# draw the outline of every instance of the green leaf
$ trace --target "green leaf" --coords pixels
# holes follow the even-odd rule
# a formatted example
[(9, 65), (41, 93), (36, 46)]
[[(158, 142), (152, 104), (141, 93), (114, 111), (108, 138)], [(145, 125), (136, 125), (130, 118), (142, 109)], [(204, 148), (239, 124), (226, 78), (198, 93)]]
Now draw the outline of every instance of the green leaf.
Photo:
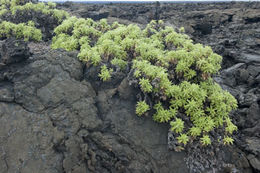
[(233, 144), (234, 140), (235, 139), (230, 138), (232, 137), (225, 136), (223, 140), (224, 145), (228, 145)]
[(138, 103), (137, 101), (136, 110), (136, 114), (139, 116), (143, 115), (145, 113), (150, 109), (149, 106), (150, 105), (146, 105), (148, 104), (144, 101), (139, 101)]
[(203, 146), (206, 146), (211, 144), (211, 140), (209, 136), (207, 135), (202, 135), (204, 136), (200, 138), (200, 141)]
[(100, 71), (99, 76), (103, 81), (107, 81), (111, 79), (111, 74), (113, 71), (113, 69), (108, 69), (106, 65), (103, 65), (101, 68), (101, 73)]
[(188, 134), (181, 134), (181, 135), (177, 137), (178, 143), (181, 143), (185, 145), (188, 143), (189, 139), (190, 138), (186, 135)]
[(139, 82), (139, 83), (141, 87), (142, 91), (149, 93), (152, 92), (153, 87), (151, 86), (153, 85), (151, 85), (149, 80), (144, 78), (141, 78)]
[(183, 131), (184, 127), (184, 121), (179, 118), (175, 118), (175, 121), (171, 121), (170, 123), (171, 127), (171, 131), (178, 133), (181, 133)]

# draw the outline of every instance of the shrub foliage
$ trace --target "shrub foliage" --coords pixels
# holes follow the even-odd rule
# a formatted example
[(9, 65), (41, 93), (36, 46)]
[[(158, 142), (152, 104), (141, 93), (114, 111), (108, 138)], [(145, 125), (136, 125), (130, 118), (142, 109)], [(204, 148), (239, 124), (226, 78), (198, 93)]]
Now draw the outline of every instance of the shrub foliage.
[(70, 15), (65, 11), (56, 9), (55, 10), (56, 4), (52, 2), (44, 3), (43, 2), (37, 3), (33, 3), (29, 0), (0, 0), (1, 4), (0, 9), (0, 16), (5, 14), (9, 12), (11, 12), (11, 15), (15, 16), (17, 13), (18, 12), (24, 13), (25, 14), (31, 12), (31, 11), (40, 12), (44, 14), (52, 15), (54, 17), (59, 21), (61, 21)]
[(40, 41), (42, 38), (42, 34), (40, 30), (41, 29), (37, 29), (34, 27), (34, 23), (31, 21), (27, 22), (29, 23), (25, 23), (15, 24), (10, 22), (4, 21), (1, 23), (0, 24), (0, 38), (7, 38), (13, 36), (14, 36), (19, 39), (19, 38), (23, 38), (25, 42), (26, 41), (32, 40), (36, 41)]
[[(91, 19), (87, 19), (70, 17), (54, 30), (56, 35), (53, 39), (52, 48), (63, 48), (67, 50), (81, 50), (78, 55), (79, 59), (86, 62), (90, 65), (97, 66), (102, 66), (99, 76), (103, 81), (109, 79), (113, 73), (112, 69), (108, 70), (108, 67), (123, 70), (127, 67), (134, 71), (132, 79), (137, 81), (141, 91), (145, 97), (151, 98), (152, 102), (149, 106), (145, 99), (138, 102), (136, 106), (136, 114), (139, 116), (149, 113), (153, 113), (153, 119), (157, 122), (170, 124), (170, 131), (176, 134), (176, 138), (180, 146), (184, 146), (188, 143), (197, 140), (203, 146), (207, 146), (213, 141), (217, 142), (219, 141), (223, 144), (232, 144), (233, 140), (230, 135), (238, 128), (231, 121), (228, 114), (237, 107), (237, 101), (231, 94), (224, 90), (212, 79), (212, 75), (216, 74), (221, 66), (222, 57), (213, 52), (209, 46), (204, 46), (200, 44), (195, 44), (187, 35), (183, 34), (184, 30), (182, 27), (178, 32), (170, 27), (164, 26), (163, 21), (151, 21), (143, 31), (136, 25), (131, 24), (127, 26), (115, 22), (111, 25), (107, 24), (105, 19), (95, 22)], [(220, 133), (217, 140), (211, 134), (213, 131)]]
[[(38, 3), (33, 3), (29, 0), (0, 0), (0, 38), (13, 37), (20, 38), (24, 38), (25, 41), (34, 40), (34, 41), (38, 41), (42, 39), (42, 35), (41, 30), (37, 29), (36, 24), (35, 26), (35, 18), (37, 17), (33, 16), (38, 13), (54, 17), (58, 24), (60, 24), (63, 20), (69, 16), (70, 15), (66, 12), (62, 10), (55, 9), (56, 5), (56, 4), (51, 2), (45, 3), (42, 2)], [(21, 19), (23, 19), (24, 23), (20, 23), (16, 19), (19, 15), (25, 16)], [(37, 22), (39, 21), (36, 21), (38, 28), (40, 28), (38, 23)], [(12, 19), (11, 21), (7, 21), (5, 20), (10, 20), (8, 19)], [(29, 20), (33, 20), (34, 18), (34, 22), (33, 22)], [(7, 19), (2, 21), (1, 20), (1, 19)]]
[[(195, 141), (199, 142), (203, 146), (209, 145), (213, 142), (219, 142), (225, 145), (233, 144), (233, 140), (231, 136), (237, 128), (232, 122), (229, 116), (230, 112), (237, 108), (237, 101), (231, 94), (221, 88), (211, 77), (219, 71), (222, 57), (213, 52), (209, 46), (204, 46), (200, 44), (195, 44), (187, 35), (183, 34), (184, 28), (177, 30), (164, 25), (163, 21), (151, 21), (144, 29), (132, 24), (126, 26), (116, 22), (109, 25), (105, 19), (96, 22), (91, 19), (87, 19), (74, 17), (69, 17), (66, 12), (55, 9), (55, 3), (39, 3), (35, 4), (24, 0), (1, 0), (0, 12), (0, 16), (11, 12), (11, 15), (16, 15), (17, 12), (38, 11), (44, 14), (49, 14), (54, 16), (58, 20), (63, 22), (55, 28), (51, 46), (53, 49), (62, 48), (68, 51), (79, 50), (78, 58), (87, 63), (88, 66), (96, 66), (100, 67), (99, 79), (103, 81), (109, 81), (118, 70), (129, 72), (129, 80), (137, 85), (142, 93), (143, 99), (139, 100), (136, 105), (136, 114), (139, 116), (151, 114), (154, 121), (162, 123), (168, 123), (170, 127), (170, 131), (175, 134), (176, 140), (179, 144), (181, 148), (186, 145)], [(0, 38), (4, 38), (14, 36), (18, 38), (24, 38), (25, 41), (34, 40), (39, 41), (41, 38), (41, 31), (35, 27), (33, 22), (16, 24), (6, 21), (2, 21), (0, 25)], [(217, 138), (213, 133), (218, 134)]]

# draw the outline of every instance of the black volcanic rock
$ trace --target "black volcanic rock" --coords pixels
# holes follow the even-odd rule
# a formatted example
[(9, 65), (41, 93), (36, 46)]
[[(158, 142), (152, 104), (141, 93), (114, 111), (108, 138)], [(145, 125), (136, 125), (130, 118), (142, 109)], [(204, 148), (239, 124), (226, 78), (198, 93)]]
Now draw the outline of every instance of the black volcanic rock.
[[(173, 4), (162, 3), (140, 4), (82, 4), (64, 3), (57, 7), (68, 10), (72, 14), (83, 17), (91, 17), (95, 20), (106, 17), (110, 23), (116, 20), (123, 23), (135, 23), (142, 27), (152, 19), (163, 19), (168, 26), (179, 27), (184, 26), (187, 32), (194, 41), (209, 45), (218, 53), (223, 56), (222, 69), (215, 79), (224, 89), (229, 91), (238, 99), (239, 109), (231, 114), (239, 129), (235, 136), (235, 145), (227, 147), (212, 146), (210, 150), (193, 146), (188, 153), (183, 152), (177, 153), (168, 149), (168, 127), (154, 122), (148, 117), (139, 117), (135, 115), (135, 106), (138, 92), (133, 86), (129, 85), (126, 72), (112, 74), (113, 81), (103, 83), (97, 78), (98, 68), (86, 68), (85, 64), (79, 61), (76, 56), (78, 52), (67, 52), (63, 50), (50, 50), (48, 43), (26, 43), (22, 40), (8, 39), (0, 42), (0, 172), (5, 173), (22, 172), (31, 173), (70, 173), (83, 173), (94, 172), (99, 173), (114, 172), (145, 173), (152, 172), (157, 173), (184, 172), (213, 172), (212, 168), (219, 172), (233, 172), (250, 173), (259, 172), (260, 163), (259, 143), (260, 133), (260, 91), (259, 87), (260, 83), (260, 44), (259, 15), (260, 3), (217, 3), (205, 4), (195, 3)], [(38, 23), (42, 30), (46, 30), (46, 41), (52, 36), (51, 31), (56, 24), (51, 18)]]
[[(11, 51), (14, 55), (19, 54), (23, 59), (7, 64), (8, 68), (0, 68), (0, 134), (1, 152), (4, 153), (0, 160), (0, 169), (3, 173), (20, 171), (41, 173), (70, 172), (78, 172), (83, 173), (87, 170), (94, 172), (157, 172), (168, 172), (173, 169), (177, 172), (189, 172), (183, 160), (185, 153), (169, 152), (167, 148), (167, 135), (168, 127), (157, 124), (150, 119), (141, 119), (135, 115), (135, 89), (123, 84), (126, 75), (121, 76), (117, 75), (114, 76), (116, 83), (104, 84), (110, 87), (93, 88), (94, 81), (84, 79), (84, 65), (78, 59), (75, 53), (58, 50), (53, 51), (48, 48), (38, 50), (35, 43), (31, 43), (27, 49), (20, 54), (20, 49), (13, 50), (13, 46), (7, 47), (7, 52)], [(130, 98), (126, 99), (123, 95), (129, 94)], [(33, 54), (28, 58), (28, 53)], [(10, 39), (5, 41), (9, 43)]]
[(8, 39), (5, 41), (1, 41), (0, 44), (0, 67), (6, 65), (19, 62), (26, 60), (30, 56), (29, 51), (29, 47), (28, 49), (27, 43), (21, 40), (17, 40), (14, 38), (10, 38), (12, 39)]

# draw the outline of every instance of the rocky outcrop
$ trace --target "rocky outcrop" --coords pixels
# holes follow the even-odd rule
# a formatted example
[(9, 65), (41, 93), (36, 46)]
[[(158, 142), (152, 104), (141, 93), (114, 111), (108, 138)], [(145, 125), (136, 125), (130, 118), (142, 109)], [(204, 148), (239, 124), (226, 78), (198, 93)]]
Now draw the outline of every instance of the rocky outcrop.
[[(98, 172), (102, 173), (111, 172), (153, 172), (157, 173), (180, 172), (212, 172), (218, 169), (221, 172), (234, 172), (251, 173), (260, 171), (260, 128), (260, 91), (259, 87), (260, 81), (260, 56), (259, 3), (178, 4), (147, 4), (142, 6), (134, 4), (82, 5), (66, 3), (58, 7), (66, 9), (77, 16), (88, 17), (95, 19), (107, 17), (109, 22), (117, 20), (123, 23), (136, 23), (142, 27), (152, 19), (160, 18), (164, 20), (166, 24), (175, 27), (184, 26), (188, 34), (197, 42), (212, 46), (215, 51), (223, 56), (223, 63), (221, 73), (214, 78), (225, 89), (232, 93), (237, 99), (239, 103), (239, 109), (232, 115), (239, 130), (235, 136), (236, 141), (234, 146), (215, 150), (201, 150), (195, 147), (190, 149), (189, 154), (183, 152), (177, 153), (168, 149), (168, 138), (167, 134), (169, 127), (154, 122), (148, 117), (141, 118), (135, 115), (135, 105), (139, 90), (128, 84), (127, 75), (123, 72), (118, 72), (113, 74), (111, 82), (100, 82), (97, 76), (97, 68), (88, 68), (76, 58), (77, 52), (66, 52), (62, 50), (50, 50), (48, 43), (26, 43), (20, 40), (8, 39), (0, 42), (0, 172), (7, 173), (19, 172), (56, 173), (60, 172), (73, 173)], [(190, 163), (188, 168), (185, 162)]]
[[(12, 39), (1, 42), (1, 47), (8, 47), (3, 51), (0, 59), (3, 63), (0, 69), (0, 121), (0, 142), (1, 150), (0, 169), (2, 173), (25, 172), (49, 173), (64, 172), (82, 173), (88, 172), (168, 172), (173, 169), (177, 172), (188, 172), (183, 159), (186, 154), (167, 151), (167, 134), (168, 128), (155, 123), (150, 119), (141, 119), (135, 115), (135, 90), (125, 83), (124, 77), (118, 80), (118, 84), (102, 84), (110, 87), (93, 88), (91, 79), (87, 80), (87, 73), (82, 63), (76, 58), (77, 52), (66, 52), (62, 50), (52, 51), (47, 47), (40, 51), (34, 43), (27, 44), (22, 41)], [(14, 45), (20, 44), (19, 49)]]
[[(140, 5), (136, 4), (116, 4), (98, 5), (66, 4), (69, 6), (61, 6), (62, 8), (66, 7), (71, 9), (80, 16), (85, 16), (92, 13), (92, 11), (109, 12), (108, 21), (112, 22), (116, 19), (125, 24), (131, 23), (135, 23), (142, 27), (152, 19), (158, 18), (164, 20), (166, 24), (175, 27), (179, 27), (184, 26), (187, 34), (196, 42), (202, 43), (206, 45), (210, 45), (216, 52), (223, 56), (223, 61), (221, 73), (215, 79), (222, 87), (230, 92), (237, 98), (239, 105), (239, 109), (232, 114), (239, 128), (239, 131), (236, 137), (236, 146), (242, 150), (247, 159), (244, 156), (243, 166), (250, 164), (254, 172), (260, 172), (259, 165), (260, 160), (259, 149), (260, 114), (259, 110), (260, 100), (260, 51), (260, 32), (259, 27), (260, 23), (259, 16), (260, 3), (256, 2), (248, 3), (239, 3), (233, 2), (231, 3), (220, 3), (202, 4), (198, 3), (170, 4), (165, 3)], [(82, 5), (86, 10), (83, 10)]]

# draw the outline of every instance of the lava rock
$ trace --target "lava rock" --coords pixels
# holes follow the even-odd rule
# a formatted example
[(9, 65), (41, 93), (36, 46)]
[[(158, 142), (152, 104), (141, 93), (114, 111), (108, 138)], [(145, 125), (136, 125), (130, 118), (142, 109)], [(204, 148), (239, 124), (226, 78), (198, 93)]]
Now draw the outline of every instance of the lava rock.
[(14, 38), (10, 38), (0, 43), (0, 69), (1, 67), (1, 66), (20, 62), (25, 60), (29, 58), (30, 55), (29, 50), (27, 43), (22, 40), (17, 40)]

